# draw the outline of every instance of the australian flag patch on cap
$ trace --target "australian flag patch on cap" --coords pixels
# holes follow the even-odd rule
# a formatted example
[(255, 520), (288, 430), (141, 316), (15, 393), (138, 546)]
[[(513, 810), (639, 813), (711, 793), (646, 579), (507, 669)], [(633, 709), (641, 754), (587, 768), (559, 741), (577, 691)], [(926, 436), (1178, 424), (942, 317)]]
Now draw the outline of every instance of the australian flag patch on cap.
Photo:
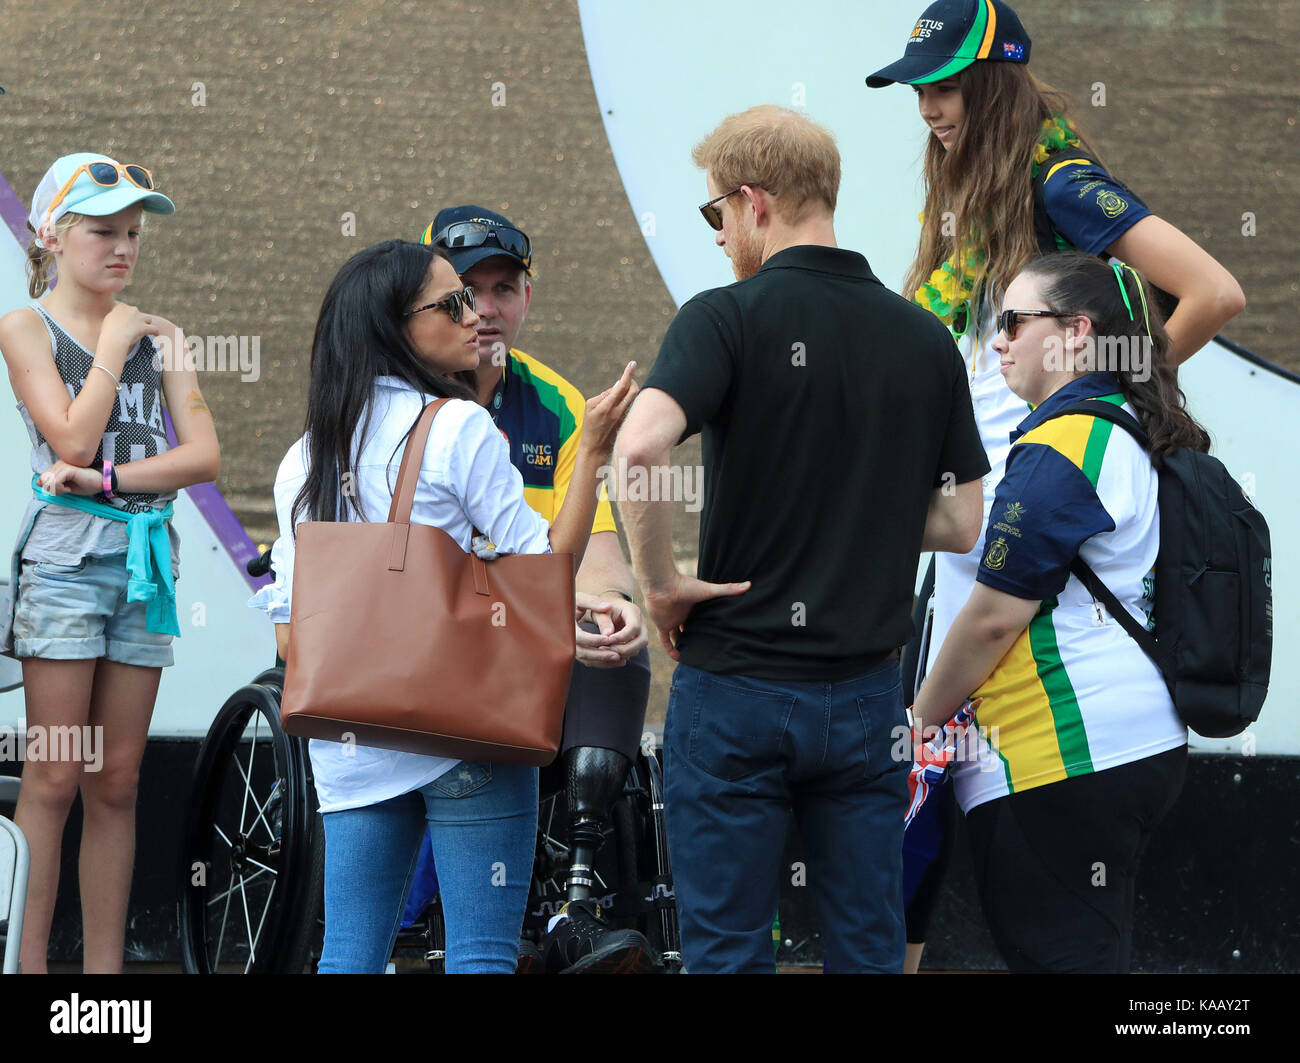
[(1003, 43), (1004, 59), (1015, 60), (1022, 60), (1024, 57), (1024, 48), (1021, 43)]

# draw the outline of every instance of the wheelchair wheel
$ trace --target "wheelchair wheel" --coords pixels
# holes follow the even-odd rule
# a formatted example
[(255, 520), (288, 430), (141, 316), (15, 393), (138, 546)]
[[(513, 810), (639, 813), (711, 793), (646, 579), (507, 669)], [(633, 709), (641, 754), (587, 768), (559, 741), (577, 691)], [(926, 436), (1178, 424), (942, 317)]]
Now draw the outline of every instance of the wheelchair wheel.
[(220, 710), (200, 748), (192, 783), (182, 851), (179, 921), (184, 969), (191, 973), (285, 973), (302, 971), (319, 930), (323, 875), (323, 840), (304, 742), (284, 734), (279, 725), (279, 702), (283, 679), (282, 669), (272, 669), (234, 693)]

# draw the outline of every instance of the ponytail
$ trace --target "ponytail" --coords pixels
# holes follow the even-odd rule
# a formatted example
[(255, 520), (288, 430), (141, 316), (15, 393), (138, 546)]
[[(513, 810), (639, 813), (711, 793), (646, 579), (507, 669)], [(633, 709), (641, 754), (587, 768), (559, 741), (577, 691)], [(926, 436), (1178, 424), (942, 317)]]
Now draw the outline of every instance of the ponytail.
[[(27, 271), (29, 296), (33, 299), (37, 299), (52, 287), (51, 280), (56, 278), (55, 257), (53, 252), (41, 246), (34, 237), (27, 248), (26, 273)], [(61, 237), (70, 229), (83, 220), (85, 216), (72, 212), (67, 212), (58, 218), (53, 227), (55, 233)], [(30, 221), (27, 228), (31, 230)]]
[(50, 289), (50, 269), (55, 258), (49, 250), (41, 247), (34, 238), (28, 246), (26, 266), (29, 296), (35, 300)]

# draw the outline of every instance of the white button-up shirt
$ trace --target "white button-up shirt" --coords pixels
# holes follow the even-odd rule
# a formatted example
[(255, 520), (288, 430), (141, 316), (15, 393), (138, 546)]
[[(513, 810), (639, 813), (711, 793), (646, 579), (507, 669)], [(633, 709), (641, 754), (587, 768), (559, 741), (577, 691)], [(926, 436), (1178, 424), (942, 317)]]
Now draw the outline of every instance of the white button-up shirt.
[[(522, 476), (510, 463), (508, 445), (486, 411), (475, 402), (454, 399), (444, 405), (434, 419), (423, 456), (410, 521), (441, 528), (469, 552), (474, 526), (484, 532), (502, 554), (550, 553), (549, 524), (524, 502)], [(374, 804), (420, 788), (452, 768), (457, 760), (315, 740), (308, 743), (321, 813)], [(396, 377), (377, 377), (369, 406), (370, 422), (355, 463), (355, 492), (367, 521), (386, 520), (408, 433), (431, 398), (421, 394)], [(305, 435), (292, 445), (280, 465), (273, 488), (280, 534), (271, 552), (276, 581), (250, 598), (249, 605), (265, 611), (274, 623), (290, 622), (294, 561), (291, 507), (308, 474), (308, 454)]]

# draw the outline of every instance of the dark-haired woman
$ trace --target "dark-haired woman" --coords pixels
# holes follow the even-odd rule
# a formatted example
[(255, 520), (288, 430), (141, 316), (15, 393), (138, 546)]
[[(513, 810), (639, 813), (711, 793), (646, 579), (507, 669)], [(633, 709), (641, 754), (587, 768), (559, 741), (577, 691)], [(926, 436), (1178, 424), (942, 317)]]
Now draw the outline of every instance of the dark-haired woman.
[[(305, 436), (289, 450), (276, 476), (275, 495), (281, 534), (272, 552), (277, 582), (252, 600), (275, 620), (282, 647), (291, 610), (294, 529), (301, 520), (384, 520), (407, 438), (427, 402), (452, 397), (433, 422), (421, 468), (411, 520), (440, 527), (469, 551), (475, 526), (503, 553), (572, 552), (580, 563), (595, 513), (598, 468), (608, 462), (618, 426), (635, 393), (630, 363), (617, 385), (588, 402), (576, 468), (562, 509), (551, 527), (525, 503), (520, 475), (510, 464), (507, 444), (475, 397), (473, 370), (478, 363), (473, 292), (464, 288), (444, 251), (395, 239), (355, 254), (341, 269), (324, 297), (314, 339)], [(537, 769), (513, 765), (476, 763), (312, 740), (309, 749), (326, 835), (325, 886), (326, 926), (321, 973), (382, 973), (390, 954), (423, 835), (430, 831), (447, 919), (447, 972), (513, 972), (532, 869), (536, 833)], [(618, 638), (584, 634), (585, 639), (601, 643)]]
[[(1202, 348), (1244, 305), (1244, 294), (1229, 272), (1181, 231), (1150, 212), (1141, 199), (1108, 173), (1069, 114), (1067, 98), (1035, 77), (1028, 68), (1032, 43), (1016, 12), (1000, 0), (940, 0), (922, 12), (901, 58), (866, 79), (873, 89), (899, 82), (913, 86), (922, 119), (931, 131), (924, 153), (925, 204), (918, 250), (902, 290), (952, 327), (969, 369), (973, 407), (991, 469), (984, 482), (985, 521), (989, 517), (1014, 430), (1025, 415), (1025, 403), (1008, 387), (1000, 371), (993, 317), (1012, 280), (1036, 254), (1073, 248), (1096, 256), (1114, 256), (1134, 266), (1176, 304), (1165, 323), (1171, 344), (1165, 360), (1174, 367)], [(986, 547), (982, 538), (968, 554), (936, 553), (933, 621), (928, 664), (932, 666), (957, 613), (970, 593)], [(923, 940), (925, 918), (909, 908), (908, 942)], [(909, 948), (909, 964), (919, 961), (919, 949)], [(926, 727), (945, 722), (925, 717)]]
[[(1156, 665), (1069, 571), (1076, 555), (1083, 559), (1137, 619), (1149, 625), (1153, 602), (1153, 568), (1159, 546), (1156, 463), (1174, 447), (1209, 451), (1209, 435), (1189, 415), (1168, 359), (1172, 342), (1159, 317), (1152, 290), (1131, 267), (1074, 252), (1036, 257), (1008, 286), (993, 346), (1009, 388), (1033, 409), (1018, 425), (993, 506), (975, 588), (954, 623), (915, 704), (924, 719), (945, 719), (969, 695), (982, 699), (952, 771), (956, 795), (967, 818), (978, 890), (995, 942), (1014, 971), (1127, 972), (1137, 875), (1141, 852), (1182, 788), (1187, 734)], [(1053, 415), (1083, 400), (1118, 404), (1139, 419), (1151, 440), (1150, 454), (1122, 429), (1089, 414)]]

